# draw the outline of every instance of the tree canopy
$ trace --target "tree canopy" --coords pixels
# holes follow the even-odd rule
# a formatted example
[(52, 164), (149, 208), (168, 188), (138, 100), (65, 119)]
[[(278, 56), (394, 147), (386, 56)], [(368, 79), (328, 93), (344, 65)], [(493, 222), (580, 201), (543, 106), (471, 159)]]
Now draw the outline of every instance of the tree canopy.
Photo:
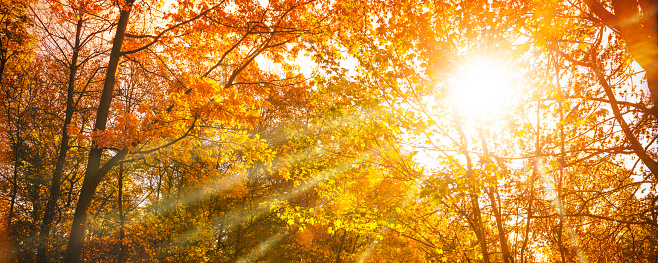
[(167, 0), (0, 0), (0, 215), (0, 262), (597, 262), (657, 262), (658, 255), (658, 3), (651, 0), (437, 0), (407, 1), (385, 0)]

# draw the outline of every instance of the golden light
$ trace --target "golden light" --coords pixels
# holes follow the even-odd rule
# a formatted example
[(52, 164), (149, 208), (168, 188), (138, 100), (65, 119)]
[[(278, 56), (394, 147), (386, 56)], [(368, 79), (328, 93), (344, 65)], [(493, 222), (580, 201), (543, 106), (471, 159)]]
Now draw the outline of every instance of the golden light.
[(462, 115), (481, 119), (488, 119), (495, 118), (502, 113), (506, 106), (510, 105), (514, 91), (513, 71), (510, 68), (503, 60), (492, 58), (485, 58), (480, 57), (469, 60), (460, 68), (456, 81), (453, 86), (451, 99), (457, 109)]

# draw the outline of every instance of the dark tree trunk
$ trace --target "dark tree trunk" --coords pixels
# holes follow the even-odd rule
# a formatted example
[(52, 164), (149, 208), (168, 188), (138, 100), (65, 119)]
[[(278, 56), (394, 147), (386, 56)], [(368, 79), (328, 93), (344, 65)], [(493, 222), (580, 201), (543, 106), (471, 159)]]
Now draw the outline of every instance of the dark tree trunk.
[[(88, 218), (88, 210), (91, 204), (95, 192), (99, 183), (108, 170), (126, 155), (128, 151), (120, 151), (101, 168), (101, 160), (104, 150), (94, 143), (90, 151), (88, 158), (87, 167), (75, 212), (64, 262), (70, 263), (75, 262), (80, 262), (82, 251), (86, 222)], [(116, 75), (121, 55), (121, 49), (125, 35), (130, 13), (134, 0), (126, 0), (126, 6), (122, 8), (118, 22), (117, 29), (113, 43), (101, 97), (97, 112), (94, 130), (104, 131), (106, 127), (116, 79)]]
[(82, 30), (83, 20), (79, 18), (76, 28), (76, 39), (70, 66), (69, 65), (70, 74), (68, 80), (66, 109), (64, 122), (62, 127), (60, 147), (52, 179), (50, 190), (50, 195), (45, 210), (40, 230), (37, 257), (37, 262), (48, 262), (47, 254), (48, 250), (48, 240), (57, 207), (57, 202), (61, 194), (61, 185), (63, 172), (69, 148), (69, 142), (70, 138), (67, 131), (68, 126), (71, 124), (74, 110), (74, 102), (73, 98), (75, 85), (75, 79), (78, 68), (77, 63), (80, 47), (80, 35)]
[(14, 209), (16, 202), (18, 183), (18, 168), (20, 164), (18, 157), (14, 156), (13, 173), (12, 184), (10, 204), (9, 213), (8, 211), (6, 226), (7, 232), (6, 232), (8, 236), (11, 236), (13, 233), (11, 225), (12, 223), (14, 213)]
[(117, 262), (122, 263), (125, 261), (124, 256), (125, 251), (124, 240), (125, 236), (124, 229), (124, 223), (123, 200), (123, 163), (121, 163), (119, 167), (118, 184), (118, 198), (117, 203), (118, 207), (120, 228), (119, 229), (119, 250)]
[[(470, 201), (473, 211), (473, 220), (469, 220), (477, 238), (483, 255), (483, 259), (484, 263), (489, 263), (490, 261), (487, 245), (485, 228), (482, 219), (482, 214), (479, 202), (479, 190), (474, 185), (470, 185), (471, 192), (470, 197)], [(455, 112), (454, 122), (460, 137), (462, 152), (466, 159), (467, 165), (466, 170), (466, 174), (469, 181), (475, 180), (475, 173), (470, 155), (468, 149), (468, 141), (463, 129), (463, 126), (461, 122), (461, 118)]]
[(503, 221), (501, 213), (497, 204), (498, 200), (497, 200), (495, 191), (494, 187), (489, 187), (487, 193), (490, 199), (498, 232), (499, 241), (501, 246), (501, 251), (503, 255), (503, 262), (508, 263), (513, 262), (513, 258), (510, 253), (508, 247), (506, 235), (503, 225)]
[(7, 60), (8, 59), (4, 58), (4, 54), (2, 54), (0, 60), (0, 78), (1, 80), (4, 75), (4, 72), (6, 65)]
[(598, 0), (586, 0), (584, 1), (589, 8), (606, 26), (615, 30), (621, 37), (625, 41), (628, 52), (639, 65), (646, 71), (646, 75), (650, 98), (653, 105), (649, 113), (654, 115), (658, 120), (658, 48), (657, 15), (658, 1), (654, 0), (613, 0), (611, 3), (614, 10), (614, 14), (601, 5)]
[[(505, 232), (503, 225), (503, 221), (500, 208), (499, 209), (498, 202), (501, 197), (496, 198), (497, 190), (495, 187), (488, 187), (485, 191), (489, 197), (491, 204), (492, 209), (496, 223), (501, 250), (503, 257), (503, 262), (508, 263), (513, 262), (513, 258), (510, 253), (508, 247), (507, 240)], [(485, 137), (481, 127), (478, 127), (478, 131), (484, 152), (485, 156), (485, 162), (493, 164), (493, 158), (489, 152)]]

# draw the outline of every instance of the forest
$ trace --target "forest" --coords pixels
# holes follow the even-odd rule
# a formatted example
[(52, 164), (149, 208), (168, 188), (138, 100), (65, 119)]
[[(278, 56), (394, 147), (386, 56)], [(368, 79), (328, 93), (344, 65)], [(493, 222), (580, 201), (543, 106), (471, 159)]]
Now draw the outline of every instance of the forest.
[(658, 262), (658, 0), (25, 0), (0, 0), (0, 262), (503, 262)]

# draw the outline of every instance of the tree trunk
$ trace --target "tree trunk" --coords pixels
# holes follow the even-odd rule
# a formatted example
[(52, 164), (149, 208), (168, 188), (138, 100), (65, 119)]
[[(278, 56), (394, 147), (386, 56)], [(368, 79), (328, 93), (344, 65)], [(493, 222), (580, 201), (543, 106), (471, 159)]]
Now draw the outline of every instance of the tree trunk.
[(61, 194), (61, 185), (63, 172), (69, 148), (69, 137), (67, 129), (71, 123), (74, 110), (74, 102), (73, 98), (75, 85), (75, 79), (77, 71), (77, 60), (79, 55), (80, 45), (80, 36), (82, 29), (83, 19), (79, 18), (76, 28), (76, 39), (70, 66), (69, 67), (70, 73), (68, 81), (66, 109), (65, 114), (65, 119), (62, 127), (60, 148), (52, 178), (50, 190), (50, 195), (45, 210), (40, 230), (37, 257), (37, 262), (47, 262), (48, 240), (54, 218), (58, 200)]
[[(93, 143), (88, 157), (87, 168), (85, 174), (72, 225), (65, 258), (64, 262), (70, 263), (75, 262), (80, 262), (80, 258), (82, 251), (86, 222), (88, 218), (88, 210), (91, 204), (96, 189), (102, 178), (108, 170), (127, 154), (127, 151), (121, 151), (117, 154), (101, 168), (100, 164), (103, 153), (103, 149)], [(135, 0), (126, 0), (126, 7), (122, 7), (112, 48), (109, 61), (100, 102), (97, 110), (97, 114), (94, 131), (104, 131), (106, 126), (116, 80), (116, 75), (121, 54), (120, 54), (132, 6)]]
[(10, 204), (9, 212), (7, 218), (7, 233), (10, 234), (12, 219), (13, 219), (14, 209), (16, 201), (17, 190), (18, 184), (18, 172), (19, 162), (17, 157), (14, 157), (14, 159), (12, 185)]
[[(17, 198), (19, 183), (19, 169), (22, 165), (21, 157), (22, 153), (23, 141), (21, 133), (22, 114), (21, 113), (20, 106), (22, 99), (23, 90), (2, 90), (5, 96), (4, 107), (4, 114), (6, 114), (7, 121), (6, 126), (8, 127), (6, 133), (9, 137), (9, 141), (11, 150), (11, 160), (13, 164), (12, 171), (10, 200), (8, 213), (5, 219), (6, 221), (6, 228), (5, 234), (8, 239), (9, 247), (5, 250), (10, 257), (13, 252), (15, 247), (17, 247), (18, 242), (12, 239), (14, 236), (12, 225), (17, 203)], [(10, 127), (12, 126), (11, 121), (14, 118), (12, 114), (10, 93), (16, 93), (18, 97), (15, 103), (17, 104), (16, 110), (15, 131)], [(2, 54), (2, 61), (3, 69), (7, 60), (4, 54)], [(0, 82), (3, 80), (1, 77)]]
[(1, 80), (4, 75), (4, 71), (6, 66), (7, 59), (4, 58), (4, 54), (2, 54), (2, 58), (0, 58), (0, 78)]
[(475, 191), (475, 187), (471, 187), (473, 192), (471, 195), (471, 204), (473, 208), (474, 212), (475, 229), (474, 230), (479, 241), (480, 247), (482, 251), (483, 255), (483, 259), (485, 263), (490, 263), (489, 256), (486, 240), (486, 234), (482, 220), (481, 211), (479, 204), (479, 197)]
[(560, 145), (559, 170), (557, 185), (557, 192), (556, 201), (559, 218), (558, 237), (557, 235), (559, 249), (561, 258), (561, 262), (565, 263), (566, 261), (565, 250), (563, 241), (564, 229), (564, 222), (565, 214), (563, 204), (563, 183), (564, 177), (565, 155), (564, 117), (563, 94), (560, 82), (560, 69), (556, 55), (555, 60), (555, 66), (556, 88), (558, 89), (559, 119), (558, 127), (559, 131)]
[(511, 257), (508, 246), (505, 232), (502, 219), (501, 213), (498, 206), (496, 197), (494, 187), (489, 187), (487, 193), (490, 199), (495, 219), (498, 232), (499, 240), (501, 247), (501, 251), (503, 255), (503, 262), (508, 263), (513, 262), (513, 257)]
[(611, 3), (614, 10), (614, 14), (606, 9), (598, 0), (584, 0), (590, 11), (596, 15), (602, 22), (606, 26), (617, 31), (626, 44), (627, 51), (639, 65), (646, 71), (645, 74), (647, 79), (651, 102), (654, 104), (649, 113), (654, 115), (657, 120), (658, 118), (658, 38), (656, 14), (658, 6), (655, 0), (613, 0)]
[[(486, 240), (486, 234), (483, 222), (482, 221), (482, 215), (479, 203), (478, 189), (475, 186), (471, 185), (471, 189), (470, 200), (473, 211), (474, 218), (472, 227), (479, 241), (484, 261), (486, 263), (490, 263)], [(468, 141), (464, 132), (460, 117), (455, 113), (454, 121), (460, 137), (462, 151), (466, 159), (467, 165), (466, 172), (469, 182), (474, 180), (475, 171), (473, 169), (473, 165), (468, 150)]]
[(124, 229), (124, 224), (123, 201), (123, 163), (121, 163), (119, 168), (118, 183), (118, 198), (117, 202), (119, 215), (119, 222), (120, 226), (119, 231), (119, 250), (117, 262), (122, 263), (124, 262), (124, 255), (125, 251), (124, 240), (125, 236)]
[(525, 254), (529, 238), (531, 219), (532, 221), (533, 212), (532, 207), (534, 199), (535, 189), (534, 190), (535, 179), (541, 171), (541, 162), (539, 158), (541, 156), (540, 133), (541, 129), (540, 114), (540, 110), (541, 104), (540, 100), (537, 100), (537, 106), (536, 116), (537, 122), (535, 140), (535, 153), (533, 163), (533, 171), (531, 177), (529, 178), (530, 182), (529, 196), (528, 201), (527, 214), (525, 230), (523, 242), (521, 248), (520, 256), (521, 258), (521, 263), (525, 263), (526, 259)]
[[(498, 205), (499, 195), (496, 199), (496, 191), (494, 187), (489, 186), (485, 191), (489, 197), (491, 203), (492, 209), (498, 232), (499, 240), (503, 257), (503, 262), (506, 263), (513, 262), (513, 258), (509, 252), (505, 231), (503, 225), (503, 220), (501, 215), (501, 211)], [(478, 127), (478, 132), (481, 142), (485, 156), (485, 163), (493, 163), (493, 159), (489, 151), (484, 134), (481, 127)]]

